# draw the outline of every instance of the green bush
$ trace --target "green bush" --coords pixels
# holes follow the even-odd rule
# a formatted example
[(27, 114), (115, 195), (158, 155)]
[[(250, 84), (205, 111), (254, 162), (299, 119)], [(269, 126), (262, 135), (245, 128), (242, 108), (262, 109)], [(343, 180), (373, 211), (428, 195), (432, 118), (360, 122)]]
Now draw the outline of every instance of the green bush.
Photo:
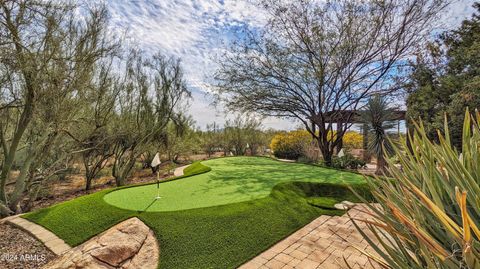
[(334, 157), (332, 160), (332, 166), (333, 168), (342, 169), (350, 169), (354, 170), (365, 167), (366, 163), (362, 160), (355, 157), (351, 154), (347, 152), (344, 156), (340, 157)]

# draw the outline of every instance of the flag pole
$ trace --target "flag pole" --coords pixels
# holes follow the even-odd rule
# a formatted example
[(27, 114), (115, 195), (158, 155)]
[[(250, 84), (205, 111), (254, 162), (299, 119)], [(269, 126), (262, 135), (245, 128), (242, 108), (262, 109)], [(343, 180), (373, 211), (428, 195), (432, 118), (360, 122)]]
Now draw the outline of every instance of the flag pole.
[(158, 169), (157, 172), (157, 195), (155, 199), (159, 199), (161, 198), (159, 192), (159, 185), (160, 181), (159, 177), (160, 169)]
[(161, 165), (160, 154), (157, 152), (151, 163), (151, 166), (156, 168), (157, 180), (157, 195), (155, 198), (155, 200), (161, 199), (159, 191), (160, 177), (160, 165), (159, 167), (160, 163)]

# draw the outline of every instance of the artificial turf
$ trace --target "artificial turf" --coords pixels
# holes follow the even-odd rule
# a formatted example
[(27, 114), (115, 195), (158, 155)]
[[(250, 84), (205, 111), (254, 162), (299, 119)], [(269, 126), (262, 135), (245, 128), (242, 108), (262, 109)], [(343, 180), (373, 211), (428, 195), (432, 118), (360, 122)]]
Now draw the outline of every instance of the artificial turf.
[[(210, 207), (203, 207), (189, 210), (158, 212), (145, 212), (121, 209), (105, 202), (104, 196), (114, 190), (107, 190), (85, 196), (34, 212), (24, 215), (24, 217), (45, 227), (56, 234), (70, 245), (75, 246), (121, 221), (134, 216), (138, 217), (154, 230), (161, 249), (159, 268), (235, 268), (322, 214), (334, 215), (343, 214), (342, 211), (324, 209), (309, 205), (307, 201), (309, 197), (334, 196), (342, 200), (355, 200), (355, 196), (350, 192), (344, 184), (335, 184), (340, 181), (335, 175), (342, 173), (343, 178), (351, 178), (350, 182), (356, 190), (364, 194), (368, 192), (360, 176), (317, 167), (297, 164), (305, 167), (296, 171), (314, 170), (326, 177), (326, 183), (312, 182), (311, 177), (292, 182), (288, 180), (264, 183), (271, 187), (267, 195), (262, 198)], [(252, 163), (263, 163), (268, 166), (275, 161), (262, 158), (240, 158), (218, 159), (225, 165), (241, 166), (245, 163), (246, 174), (255, 174), (266, 166), (254, 167)], [(208, 172), (209, 168), (199, 162), (184, 171), (187, 175)], [(198, 176), (186, 177), (172, 182), (188, 181), (192, 185)], [(214, 165), (209, 161), (204, 163), (212, 166), (212, 171), (205, 175), (223, 167)], [(237, 180), (242, 181), (244, 173), (238, 170), (236, 174), (240, 176)], [(261, 193), (263, 184), (253, 189)], [(279, 171), (272, 171), (272, 176), (280, 175)], [(253, 186), (249, 186), (240, 192), (248, 191)], [(281, 173), (289, 173), (290, 169), (286, 169)], [(212, 182), (212, 189), (218, 183)], [(297, 165), (287, 166), (292, 169)], [(230, 173), (224, 177), (232, 177)], [(222, 175), (216, 172), (217, 177)]]
[(152, 212), (173, 211), (222, 205), (247, 201), (267, 197), (275, 185), (281, 182), (291, 181), (340, 183), (345, 184), (358, 183), (363, 177), (356, 174), (297, 163), (290, 163), (280, 162), (269, 158), (249, 157), (236, 157), (234, 158), (221, 158), (201, 162), (207, 166), (211, 167), (212, 172), (162, 184), (159, 192), (162, 199), (154, 200), (157, 194), (157, 188), (156, 184), (124, 189), (108, 193), (104, 198), (106, 202), (122, 209)]

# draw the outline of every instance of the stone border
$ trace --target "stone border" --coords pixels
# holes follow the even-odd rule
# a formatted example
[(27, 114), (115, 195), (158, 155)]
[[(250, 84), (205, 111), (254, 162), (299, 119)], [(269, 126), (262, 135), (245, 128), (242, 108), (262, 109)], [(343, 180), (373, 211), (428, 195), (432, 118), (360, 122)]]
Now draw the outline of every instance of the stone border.
[(276, 158), (272, 158), (275, 160), (288, 163), (294, 163), (298, 162), (296, 160), (284, 159)]
[(53, 233), (43, 227), (39, 225), (29, 221), (19, 216), (22, 215), (16, 215), (8, 218), (2, 221), (3, 222), (12, 225), (21, 229), (27, 232), (40, 241), (51, 251), (57, 256), (71, 249), (71, 247)]
[(174, 176), (179, 177), (179, 176), (183, 176), (184, 174), (184, 172), (183, 172), (186, 167), (191, 166), (189, 165), (184, 165), (186, 166), (177, 167), (174, 171)]

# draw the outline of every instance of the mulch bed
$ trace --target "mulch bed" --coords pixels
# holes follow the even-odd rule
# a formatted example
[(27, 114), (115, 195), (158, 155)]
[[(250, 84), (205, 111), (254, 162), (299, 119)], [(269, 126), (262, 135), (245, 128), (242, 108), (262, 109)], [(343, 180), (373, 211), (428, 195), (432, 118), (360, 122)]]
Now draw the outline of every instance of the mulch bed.
[(23, 268), (21, 269), (40, 268), (56, 256), (44, 246), (41, 242), (22, 230), (7, 224), (0, 224), (0, 268), (5, 269), (14, 269)]

